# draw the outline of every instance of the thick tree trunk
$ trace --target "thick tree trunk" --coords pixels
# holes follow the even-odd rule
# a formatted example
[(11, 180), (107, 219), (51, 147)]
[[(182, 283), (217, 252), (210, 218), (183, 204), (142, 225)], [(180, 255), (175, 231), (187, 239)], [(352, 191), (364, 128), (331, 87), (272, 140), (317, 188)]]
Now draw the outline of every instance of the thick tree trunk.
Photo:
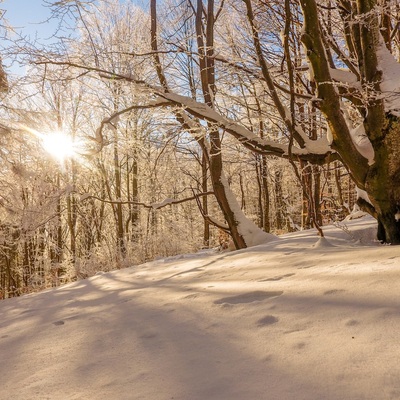
[(224, 215), (224, 217), (230, 229), (231, 236), (236, 248), (239, 249), (246, 248), (247, 245), (243, 237), (238, 230), (238, 221), (236, 218), (228, 197), (223, 176), (222, 169), (221, 142), (218, 128), (214, 128), (210, 127), (210, 174), (214, 192), (218, 203)]
[[(331, 70), (318, 19), (318, 8), (316, 0), (299, 0), (303, 10), (304, 21), (302, 41), (307, 49), (307, 55), (313, 70), (313, 76), (317, 85), (320, 108), (327, 120), (333, 139), (332, 146), (340, 155), (343, 162), (350, 171), (355, 183), (368, 194), (369, 201), (362, 199), (358, 202), (378, 220), (378, 239), (385, 243), (400, 244), (400, 224), (395, 217), (400, 207), (400, 118), (388, 113), (388, 94), (381, 87), (390, 72), (384, 68), (379, 21), (379, 14), (376, 10), (378, 2), (374, 0), (342, 1), (343, 9), (342, 19), (347, 26), (346, 37), (349, 50), (358, 63), (359, 82), (361, 83), (359, 97), (365, 96), (366, 101), (359, 105), (356, 99), (351, 100), (360, 111), (360, 115), (363, 119), (365, 134), (368, 138), (374, 151), (374, 160), (368, 160), (357, 147), (352, 137), (353, 129), (344, 116), (341, 105), (341, 99), (331, 75)], [(388, 42), (390, 36), (387, 28), (383, 33), (386, 44), (385, 50), (390, 49)], [(386, 15), (381, 21), (384, 28), (390, 22)]]
[(373, 143), (375, 151), (375, 163), (370, 167), (366, 181), (365, 189), (375, 210), (378, 223), (378, 240), (385, 243), (396, 244), (400, 244), (400, 222), (397, 218), (400, 211), (400, 143), (399, 139), (400, 135), (400, 118), (389, 115), (386, 119), (385, 129), (383, 131), (382, 139)]

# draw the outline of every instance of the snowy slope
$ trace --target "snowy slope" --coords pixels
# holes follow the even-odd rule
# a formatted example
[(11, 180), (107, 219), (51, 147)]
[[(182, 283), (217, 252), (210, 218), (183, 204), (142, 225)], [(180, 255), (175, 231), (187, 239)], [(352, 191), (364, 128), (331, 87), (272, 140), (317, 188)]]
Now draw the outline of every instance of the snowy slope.
[(284, 236), (266, 245), (229, 253), (203, 253), (166, 259), (95, 277), (46, 292), (0, 302), (0, 400), (52, 399), (241, 400), (373, 400), (400, 399), (400, 247), (381, 246), (371, 241), (375, 230), (375, 223), (369, 217), (348, 222), (342, 230), (331, 226), (325, 230), (330, 246), (322, 242), (315, 246), (317, 238), (312, 230)]

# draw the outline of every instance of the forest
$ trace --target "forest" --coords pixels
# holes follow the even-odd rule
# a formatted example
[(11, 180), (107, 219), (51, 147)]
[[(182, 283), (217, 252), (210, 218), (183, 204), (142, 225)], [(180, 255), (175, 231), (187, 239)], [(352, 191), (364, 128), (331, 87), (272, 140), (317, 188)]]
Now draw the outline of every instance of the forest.
[[(378, 241), (388, 244), (400, 244), (400, 17), (400, 4), (395, 0), (153, 0), (143, 5), (130, 1), (107, 0), (97, 1), (64, 0), (47, 2), (58, 25), (57, 34), (45, 43), (25, 36), (9, 24), (4, 12), (1, 19), (0, 125), (0, 299), (13, 297), (159, 258), (211, 248), (240, 249), (264, 243), (283, 233), (315, 228), (323, 238), (325, 225), (339, 222), (356, 209), (367, 212), (378, 220)], [(12, 66), (18, 63), (24, 66), (24, 74), (13, 73)]]

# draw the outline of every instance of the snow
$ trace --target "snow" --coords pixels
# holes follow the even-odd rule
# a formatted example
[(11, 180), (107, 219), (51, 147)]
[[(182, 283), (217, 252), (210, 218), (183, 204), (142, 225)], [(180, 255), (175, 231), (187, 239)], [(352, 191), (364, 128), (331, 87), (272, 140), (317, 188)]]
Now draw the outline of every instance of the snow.
[[(376, 52), (378, 59), (378, 68), (382, 73), (382, 79), (380, 84), (381, 96), (384, 99), (385, 111), (397, 116), (400, 116), (400, 64), (386, 47), (383, 37), (380, 34)], [(330, 68), (331, 77), (342, 85), (352, 88), (361, 89), (361, 85), (357, 76), (347, 69), (336, 69)]]
[(328, 123), (327, 122), (326, 127), (327, 131), (326, 136), (327, 141), (329, 145), (332, 145), (333, 141), (333, 134)]
[(351, 129), (350, 134), (353, 142), (360, 154), (368, 160), (369, 166), (374, 164), (375, 153), (371, 143), (365, 131), (364, 125), (360, 123), (355, 129)]
[(324, 237), (320, 237), (316, 244), (315, 243), (314, 248), (318, 248), (317, 249), (329, 247), (334, 247), (334, 245), (330, 243), (331, 242)]
[(335, 81), (339, 82), (345, 86), (361, 89), (361, 85), (356, 75), (347, 69), (337, 68), (330, 68), (330, 74), (331, 76)]
[(163, 207), (167, 205), (171, 205), (177, 202), (177, 199), (167, 198), (162, 201), (163, 202), (157, 203), (152, 203), (151, 206), (154, 209), (158, 209)]
[[(253, 146), (263, 148), (264, 151), (268, 151), (285, 154), (288, 154), (288, 150), (287, 145), (279, 143), (259, 137), (250, 130), (231, 119), (223, 116), (205, 104), (196, 101), (189, 97), (176, 94), (170, 92), (166, 93), (162, 90), (154, 89), (159, 96), (176, 104), (182, 105), (189, 112), (194, 115), (216, 124), (230, 133), (243, 143), (247, 142), (252, 143)], [(296, 128), (298, 133), (305, 141), (305, 148), (298, 148), (294, 146), (290, 149), (293, 155), (320, 154), (324, 154), (332, 150), (331, 149), (325, 137), (317, 140), (310, 140), (301, 129)]]
[(89, 193), (82, 193), (79, 198), (80, 201), (83, 201), (91, 197), (91, 194)]
[(382, 81), (380, 84), (380, 88), (382, 92), (385, 105), (385, 112), (391, 112), (393, 115), (400, 116), (400, 64), (394, 57), (387, 48), (381, 35), (377, 52), (379, 68), (382, 72)]
[(1, 399), (107, 399), (186, 400), (344, 400), (387, 400), (400, 398), (399, 336), (400, 326), (399, 300), (400, 246), (381, 246), (372, 240), (377, 226), (369, 216), (349, 221), (337, 227), (325, 227), (326, 241), (319, 241), (314, 230), (285, 235), (267, 244), (236, 252), (210, 252), (174, 257), (99, 275), (49, 291), (0, 302)]
[(357, 199), (361, 199), (364, 200), (368, 203), (372, 205), (372, 203), (366, 191), (362, 189), (361, 189), (356, 186), (355, 190), (356, 188)]
[[(345, 218), (344, 221), (351, 221), (349, 220), (360, 218), (368, 215), (367, 213), (359, 209), (358, 206), (355, 206), (353, 209), (352, 213)], [(366, 193), (365, 191), (364, 193)]]
[(227, 180), (225, 176), (221, 176), (221, 182), (225, 189), (225, 194), (230, 207), (234, 214), (237, 222), (238, 233), (242, 236), (247, 246), (250, 247), (258, 245), (269, 242), (276, 239), (276, 236), (266, 232), (259, 228), (256, 224), (246, 217), (241, 208), (229, 185)]

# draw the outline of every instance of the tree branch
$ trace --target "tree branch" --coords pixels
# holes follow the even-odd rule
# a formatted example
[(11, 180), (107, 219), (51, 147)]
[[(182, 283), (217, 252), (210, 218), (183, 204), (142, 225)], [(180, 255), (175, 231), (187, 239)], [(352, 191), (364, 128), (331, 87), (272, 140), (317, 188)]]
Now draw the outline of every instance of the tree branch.
[(150, 209), (157, 210), (165, 207), (171, 205), (180, 204), (188, 201), (195, 200), (199, 197), (214, 195), (213, 191), (208, 192), (196, 194), (190, 197), (182, 199), (172, 199), (168, 198), (164, 200), (160, 203), (155, 203), (149, 204), (141, 202), (131, 201), (106, 200), (96, 196), (92, 195), (83, 195), (79, 201), (85, 201), (89, 199), (93, 199), (104, 203), (116, 205), (118, 204), (125, 205), (124, 204), (141, 206), (145, 208)]

